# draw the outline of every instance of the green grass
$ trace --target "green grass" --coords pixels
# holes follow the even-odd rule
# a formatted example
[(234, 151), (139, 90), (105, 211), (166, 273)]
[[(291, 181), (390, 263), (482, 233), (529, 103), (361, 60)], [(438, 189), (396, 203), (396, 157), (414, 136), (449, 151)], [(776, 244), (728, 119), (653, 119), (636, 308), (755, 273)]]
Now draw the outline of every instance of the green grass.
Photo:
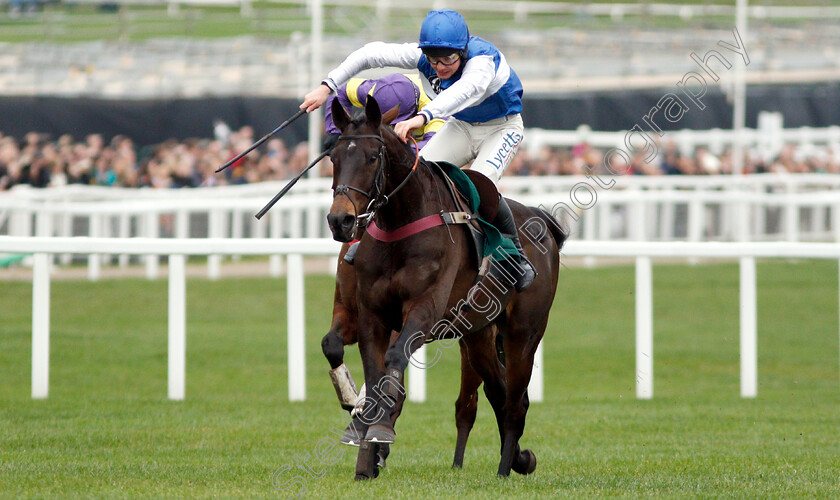
[[(321, 477), (311, 478), (296, 468), (275, 478), (281, 484), (299, 473), (306, 478), (306, 498), (542, 498), (604, 496), (677, 498), (694, 497), (835, 497), (840, 496), (840, 403), (840, 374), (838, 370), (838, 271), (836, 262), (773, 262), (759, 263), (759, 396), (751, 401), (739, 398), (738, 265), (654, 266), (655, 399), (635, 400), (633, 267), (564, 268), (545, 343), (546, 402), (532, 404), (522, 444), (535, 451), (539, 462), (535, 475), (496, 479), (499, 440), (491, 412), (483, 395), (462, 471), (450, 470), (455, 437), (453, 404), (458, 391), (458, 353), (452, 348), (428, 374), (428, 403), (406, 405), (388, 466), (378, 480), (363, 484), (352, 482), (356, 449), (336, 448), (341, 457), (332, 466), (316, 465), (315, 448), (331, 443), (330, 428), (345, 426), (318, 345), (329, 325), (332, 294), (331, 278), (319, 275), (307, 278), (307, 402), (290, 404), (286, 397), (285, 281), (268, 279), (188, 280), (187, 400), (173, 403), (166, 399), (166, 280), (60, 281), (52, 283), (50, 398), (30, 400), (31, 284), (3, 281), (0, 294), (0, 498), (147, 497), (292, 497), (298, 490), (276, 491), (271, 477), (284, 463), (294, 467), (305, 459)], [(357, 350), (350, 348), (347, 358), (352, 372), (361, 379)]]
[[(43, 12), (13, 18), (0, 11), (0, 42), (35, 42), (68, 43), (91, 40), (135, 41), (161, 37), (218, 38), (248, 35), (286, 40), (295, 32), (308, 33), (311, 28), (309, 13), (301, 3), (293, 3), (256, 1), (251, 3), (252, 13), (243, 15), (238, 6), (180, 6), (176, 12), (169, 11), (166, 5), (122, 5), (119, 10), (101, 8), (97, 5), (66, 3), (45, 5)], [(530, 14), (525, 21), (511, 22), (511, 12), (477, 11), (464, 11), (470, 23), (471, 31), (482, 36), (491, 36), (510, 29), (545, 30), (556, 28), (570, 28), (583, 30), (610, 29), (614, 27), (692, 29), (703, 27), (731, 28), (732, 19), (718, 16), (694, 17), (688, 20), (673, 16), (629, 15), (614, 20), (611, 16), (592, 16), (580, 14)], [(368, 7), (326, 6), (324, 28), (326, 34), (366, 35), (375, 39), (404, 40), (406, 33), (415, 33), (426, 11), (422, 6), (411, 10), (394, 10), (386, 21), (376, 22), (378, 14), (374, 4)], [(809, 6), (840, 6), (839, 0), (810, 0)], [(750, 5), (792, 5), (791, 0), (763, 0)], [(652, 3), (644, 0), (602, 0), (596, 3)], [(704, 0), (707, 5), (732, 5), (732, 0)], [(809, 21), (792, 19), (772, 21), (779, 24), (801, 24)], [(697, 4), (696, 0), (670, 0), (654, 3)]]

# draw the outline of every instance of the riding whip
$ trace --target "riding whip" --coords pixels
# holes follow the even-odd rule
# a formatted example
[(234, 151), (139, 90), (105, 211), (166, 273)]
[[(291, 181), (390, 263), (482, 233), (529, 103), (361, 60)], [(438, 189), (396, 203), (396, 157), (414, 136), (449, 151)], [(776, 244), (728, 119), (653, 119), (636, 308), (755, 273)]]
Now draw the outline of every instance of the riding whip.
[(272, 200), (255, 215), (258, 220), (274, 206), (295, 184), (299, 179), (322, 159), (326, 156), (331, 153), (332, 149), (325, 151), (314, 160), (302, 171), (287, 184)]
[(265, 142), (272, 136), (277, 133), (291, 123), (301, 116), (306, 113), (306, 109), (301, 109), (290, 118), (284, 122), (272, 131), (264, 136), (246, 150), (241, 153), (217, 169), (214, 173), (218, 173), (225, 169)]

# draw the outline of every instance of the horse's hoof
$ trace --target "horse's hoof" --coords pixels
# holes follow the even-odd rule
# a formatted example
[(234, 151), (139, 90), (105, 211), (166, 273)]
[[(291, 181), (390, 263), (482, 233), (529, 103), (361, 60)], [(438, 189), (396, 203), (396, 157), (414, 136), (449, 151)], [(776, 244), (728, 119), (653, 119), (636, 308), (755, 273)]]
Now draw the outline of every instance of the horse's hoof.
[(395, 439), (395, 432), (392, 426), (379, 423), (369, 427), (364, 439), (366, 441), (379, 444), (387, 444), (394, 443)]
[(374, 479), (378, 477), (379, 473), (379, 467), (373, 467), (373, 472), (357, 472), (354, 478), (355, 481), (361, 481)]
[(519, 474), (526, 475), (533, 473), (535, 471), (537, 464), (537, 460), (535, 455), (531, 449), (527, 449), (522, 451), (512, 465), (513, 470)]
[(340, 443), (346, 445), (352, 446), (359, 447), (364, 436), (358, 429), (357, 423), (357, 419), (354, 419), (347, 427), (342, 435), (340, 439)]
[(346, 430), (345, 433), (340, 439), (340, 443), (346, 445), (350, 446), (359, 447), (363, 438), (363, 436), (359, 433), (348, 433)]
[(355, 481), (363, 481), (375, 479), (379, 476), (379, 466), (374, 466), (372, 472), (357, 472), (354, 478)]
[(377, 456), (377, 464), (376, 464), (378, 468), (386, 468), (386, 460), (390, 452), (389, 445), (383, 444), (378, 447)]

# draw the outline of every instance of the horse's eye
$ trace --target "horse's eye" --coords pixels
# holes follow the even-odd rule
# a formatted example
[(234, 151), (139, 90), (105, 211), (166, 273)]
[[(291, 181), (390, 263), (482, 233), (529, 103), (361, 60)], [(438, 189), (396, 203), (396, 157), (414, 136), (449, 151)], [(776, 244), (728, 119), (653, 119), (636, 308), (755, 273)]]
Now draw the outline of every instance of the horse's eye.
[(375, 155), (371, 155), (368, 160), (370, 164), (375, 164), (378, 158), (378, 155), (374, 154)]

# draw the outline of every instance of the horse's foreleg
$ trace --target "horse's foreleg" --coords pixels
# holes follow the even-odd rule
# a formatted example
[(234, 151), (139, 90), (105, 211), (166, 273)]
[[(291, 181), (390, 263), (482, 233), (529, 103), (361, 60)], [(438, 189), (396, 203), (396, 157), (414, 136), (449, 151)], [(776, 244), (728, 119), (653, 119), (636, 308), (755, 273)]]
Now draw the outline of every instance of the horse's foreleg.
[(325, 334), (321, 342), (322, 352), (329, 363), (331, 369), (335, 369), (343, 364), (344, 352), (344, 344), (340, 334), (335, 325), (334, 324), (330, 331)]
[(459, 395), (455, 405), (456, 409), (456, 417), (457, 439), (453, 464), (453, 468), (462, 468), (465, 450), (468, 438), (476, 418), (478, 389), (481, 383), (481, 377), (471, 366), (467, 349), (462, 339), (460, 340), (461, 348), (461, 386)]
[(385, 374), (377, 381), (375, 386), (368, 386), (368, 391), (373, 393), (378, 406), (376, 420), (368, 429), (365, 440), (381, 443), (393, 443), (395, 438), (395, 432), (394, 428), (395, 418), (399, 414), (406, 395), (406, 391), (403, 383), (405, 370), (413, 353), (423, 345), (428, 334), (433, 326), (428, 318), (433, 317), (429, 312), (419, 313), (422, 308), (416, 308), (408, 317), (401, 331), (385, 354)]
[[(321, 344), (323, 353), (331, 366), (330, 375), (342, 408), (349, 411), (353, 409), (357, 401), (358, 391), (350, 373), (344, 363), (344, 346), (357, 342), (358, 338), (357, 317), (355, 302), (355, 273), (352, 267), (345, 263), (340, 257), (337, 273), (331, 330), (323, 337)], [(341, 253), (346, 252), (346, 244)]]
[(360, 446), (357, 461), (355, 472), (355, 480), (359, 481), (376, 478), (379, 472), (379, 468), (377, 464), (378, 458), (379, 444), (368, 442), (362, 442)]
[[(365, 383), (368, 389), (379, 380), (384, 370), (384, 353), (388, 346), (389, 336), (384, 328), (377, 328), (379, 322), (369, 323), (363, 323), (360, 317), (359, 326), (359, 347), (364, 373)], [(352, 420), (346, 429), (341, 439), (341, 443), (355, 446), (359, 446), (364, 437), (370, 423), (374, 421), (376, 403), (370, 390), (365, 390), (366, 394), (361, 394), (356, 406), (361, 410), (353, 412)]]
[(386, 372), (372, 388), (375, 404), (370, 405), (372, 412), (368, 412), (367, 402), (365, 409), (368, 416), (373, 415), (373, 419), (370, 423), (365, 436), (365, 441), (377, 443), (393, 443), (395, 438), (394, 424), (406, 394), (403, 382), (403, 372), (395, 368), (386, 368)]
[(332, 328), (323, 338), (321, 344), (323, 353), (331, 366), (330, 375), (340, 403), (343, 409), (350, 411), (355, 407), (358, 394), (358, 389), (343, 360), (345, 351), (344, 346), (356, 341), (356, 322), (349, 320), (347, 311), (341, 306), (337, 304), (334, 310)]
[(353, 409), (356, 403), (358, 391), (354, 381), (343, 361), (344, 357), (344, 346), (352, 342), (347, 341), (348, 336), (355, 342), (355, 334), (349, 335), (347, 331), (351, 329), (355, 333), (355, 324), (346, 317), (347, 313), (335, 308), (332, 329), (323, 337), (321, 344), (323, 352), (331, 367), (330, 374), (336, 393), (342, 408), (349, 411)]
[[(365, 374), (366, 394), (362, 402), (363, 410), (357, 412), (351, 424), (359, 434), (359, 440), (364, 439), (371, 425), (390, 417), (390, 412), (382, 409), (380, 402), (382, 391), (388, 384), (384, 383), (385, 362), (384, 357), (391, 338), (390, 329), (385, 326), (380, 319), (364, 310), (359, 311), (359, 347)], [(357, 440), (354, 444), (358, 444)]]

